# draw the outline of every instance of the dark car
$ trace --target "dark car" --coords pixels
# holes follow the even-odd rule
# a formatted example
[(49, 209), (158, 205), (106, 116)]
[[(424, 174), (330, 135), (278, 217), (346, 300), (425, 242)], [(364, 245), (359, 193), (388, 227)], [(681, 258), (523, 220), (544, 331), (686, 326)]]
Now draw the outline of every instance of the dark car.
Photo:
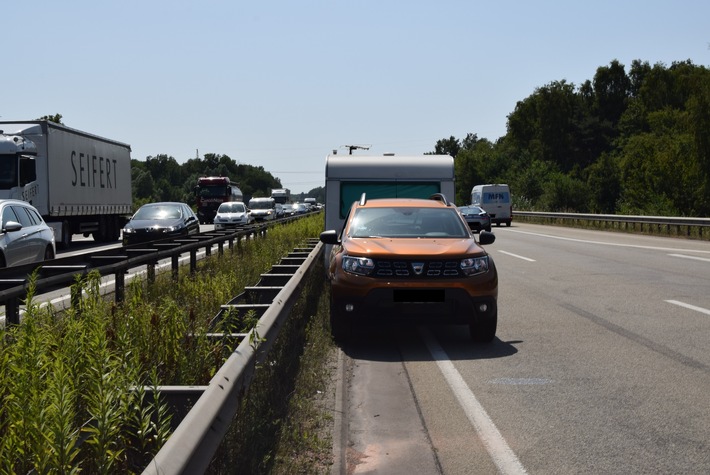
[(496, 269), (492, 259), (481, 246), (494, 243), (495, 237), (492, 233), (481, 232), (477, 241), (460, 214), (442, 195), (438, 194), (429, 199), (379, 199), (367, 200), (365, 195), (353, 204), (342, 230), (326, 230), (319, 236), (322, 242), (333, 245), (328, 264), (327, 275), (331, 285), (331, 329), (336, 340), (348, 340), (352, 327), (367, 322), (381, 324), (389, 321), (460, 324), (468, 325), (472, 339), (481, 342), (491, 342), (496, 334), (498, 281)]
[(483, 230), (491, 232), (491, 217), (487, 212), (478, 206), (471, 205), (469, 206), (458, 207), (460, 212), (468, 224), (471, 230), (479, 232)]
[(144, 205), (137, 211), (123, 229), (123, 244), (128, 245), (143, 242), (190, 235), (199, 233), (199, 222), (197, 216), (187, 204), (178, 202), (159, 202)]

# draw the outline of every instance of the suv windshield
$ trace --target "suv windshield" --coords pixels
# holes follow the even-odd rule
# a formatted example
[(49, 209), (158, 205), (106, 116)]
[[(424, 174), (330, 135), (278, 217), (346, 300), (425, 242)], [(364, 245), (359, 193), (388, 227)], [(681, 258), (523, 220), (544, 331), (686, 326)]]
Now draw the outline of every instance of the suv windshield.
[(377, 237), (424, 238), (440, 237), (445, 238), (469, 238), (469, 232), (459, 217), (455, 208), (423, 208), (397, 207), (383, 208), (360, 208), (356, 210), (348, 232), (351, 238)]

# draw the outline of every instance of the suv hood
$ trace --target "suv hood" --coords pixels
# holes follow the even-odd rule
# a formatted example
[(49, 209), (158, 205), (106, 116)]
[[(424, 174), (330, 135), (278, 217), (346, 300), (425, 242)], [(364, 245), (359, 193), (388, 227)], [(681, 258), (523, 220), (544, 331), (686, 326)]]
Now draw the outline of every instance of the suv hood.
[(371, 257), (376, 257), (380, 254), (385, 257), (399, 256), (403, 257), (407, 256), (420, 257), (448, 257), (455, 258), (463, 256), (480, 255), (486, 255), (485, 251), (472, 239), (435, 239), (411, 238), (407, 239), (385, 238), (358, 238), (344, 240), (342, 244), (346, 252), (351, 255), (359, 255)]

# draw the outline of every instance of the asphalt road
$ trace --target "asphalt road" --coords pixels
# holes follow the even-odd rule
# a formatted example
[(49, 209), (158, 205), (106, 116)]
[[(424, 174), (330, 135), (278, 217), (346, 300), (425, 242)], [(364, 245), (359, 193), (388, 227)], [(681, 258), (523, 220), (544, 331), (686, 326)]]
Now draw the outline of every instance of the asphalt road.
[(470, 343), (465, 326), (377, 329), (365, 328), (344, 349), (334, 443), (336, 462), (332, 473), (405, 474), (523, 473), (540, 474), (703, 474), (710, 473), (710, 243), (514, 223), (511, 228), (494, 228), (497, 242), (487, 247), (499, 270), (499, 324), (497, 338), (490, 346)]

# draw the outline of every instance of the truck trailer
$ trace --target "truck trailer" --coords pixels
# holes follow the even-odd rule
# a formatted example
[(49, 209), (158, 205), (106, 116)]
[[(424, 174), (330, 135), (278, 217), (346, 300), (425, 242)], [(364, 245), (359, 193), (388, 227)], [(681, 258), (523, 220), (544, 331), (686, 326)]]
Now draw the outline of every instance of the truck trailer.
[(435, 193), (443, 193), (449, 201), (454, 199), (454, 162), (452, 157), (448, 155), (397, 156), (392, 154), (375, 156), (341, 155), (334, 154), (326, 156), (325, 183), (326, 200), (325, 205), (325, 230), (335, 229), (341, 231), (346, 215), (354, 201), (358, 201), (363, 193), (367, 193), (368, 199), (379, 198), (428, 198)]
[(70, 245), (73, 234), (92, 235), (95, 240), (101, 242), (110, 242), (118, 240), (121, 230), (130, 217), (132, 202), (130, 145), (94, 135), (44, 120), (28, 121), (0, 121), (0, 199), (12, 198), (27, 201), (37, 208), (47, 224), (54, 229), (56, 241), (63, 249)]
[[(325, 179), (326, 200), (325, 205), (325, 229), (341, 231), (352, 203), (359, 200), (364, 192), (368, 199), (381, 198), (429, 198), (432, 194), (441, 193), (449, 200), (453, 200), (455, 196), (454, 160), (450, 155), (438, 155), (400, 156), (391, 154), (379, 155), (340, 155), (335, 154), (326, 156)], [(325, 262), (327, 263), (333, 245), (327, 244), (325, 252)]]

